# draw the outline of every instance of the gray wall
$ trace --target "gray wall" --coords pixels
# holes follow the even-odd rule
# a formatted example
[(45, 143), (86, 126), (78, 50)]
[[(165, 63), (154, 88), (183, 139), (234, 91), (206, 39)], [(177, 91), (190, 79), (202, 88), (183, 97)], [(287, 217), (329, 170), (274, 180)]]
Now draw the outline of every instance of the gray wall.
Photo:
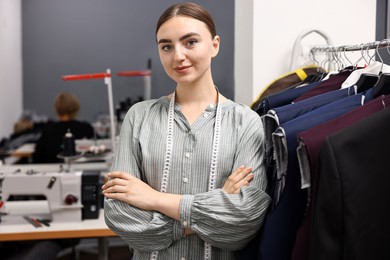
[[(164, 9), (178, 1), (161, 0), (157, 1), (147, 0), (44, 0), (22, 0), (23, 74), (23, 108), (46, 115), (50, 118), (55, 119), (53, 100), (56, 94), (61, 91), (69, 91), (74, 93), (80, 98), (82, 105), (79, 118), (93, 122), (99, 112), (108, 113), (107, 89), (102, 79), (75, 81), (62, 81), (61, 76), (66, 75), (104, 72), (109, 67), (114, 74), (120, 71), (142, 70), (147, 68), (148, 59), (152, 59), (152, 98), (157, 98), (173, 91), (175, 86), (174, 82), (166, 76), (159, 60), (154, 34), (156, 21)], [(234, 98), (234, 0), (195, 1), (208, 9), (214, 17), (218, 33), (222, 39), (220, 53), (212, 64), (214, 80), (222, 93), (229, 98)], [(142, 78), (136, 77), (131, 78), (113, 76), (113, 83), (114, 105), (128, 96), (134, 99), (143, 94), (143, 83)]]
[[(376, 40), (379, 41), (385, 39), (387, 39), (390, 35), (387, 35), (388, 25), (388, 0), (377, 0), (376, 15)], [(379, 51), (382, 59), (385, 64), (390, 64), (390, 57), (386, 49), (380, 49)], [(380, 61), (380, 59), (377, 55), (377, 60)]]

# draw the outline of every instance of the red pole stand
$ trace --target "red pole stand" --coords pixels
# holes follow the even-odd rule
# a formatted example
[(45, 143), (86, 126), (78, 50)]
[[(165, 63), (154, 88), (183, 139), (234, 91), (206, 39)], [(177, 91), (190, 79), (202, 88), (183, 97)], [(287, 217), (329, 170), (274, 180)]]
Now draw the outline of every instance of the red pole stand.
[(111, 77), (111, 73), (108, 73), (104, 72), (102, 73), (96, 73), (88, 74), (70, 75), (66, 75), (62, 76), (62, 79), (66, 81), (69, 80), (85, 80), (96, 79), (107, 78)]
[(128, 71), (118, 72), (117, 75), (118, 76), (130, 77), (139, 76), (149, 76), (151, 75), (151, 71), (149, 70), (144, 70), (142, 71)]
[(143, 98), (147, 100), (151, 98), (151, 70), (140, 70), (136, 71), (125, 71), (119, 72), (118, 71), (117, 76), (128, 77), (137, 77), (142, 76), (144, 79), (144, 96)]
[(114, 111), (113, 100), (112, 87), (111, 70), (109, 69), (108, 68), (106, 72), (98, 73), (86, 74), (70, 75), (66, 75), (62, 76), (63, 81), (76, 80), (81, 80), (100, 79), (104, 79), (104, 83), (107, 85), (108, 93), (108, 101), (109, 105), (110, 121), (111, 135), (112, 149), (114, 152), (115, 148), (115, 137), (116, 135), (114, 117)]

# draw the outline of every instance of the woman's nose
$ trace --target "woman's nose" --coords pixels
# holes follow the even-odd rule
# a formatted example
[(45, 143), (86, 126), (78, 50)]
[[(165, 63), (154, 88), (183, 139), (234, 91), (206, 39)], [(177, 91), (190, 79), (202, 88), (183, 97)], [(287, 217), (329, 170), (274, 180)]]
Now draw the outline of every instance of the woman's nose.
[(184, 49), (180, 47), (176, 47), (174, 53), (174, 59), (177, 60), (184, 60), (186, 56), (185, 53), (185, 49)]

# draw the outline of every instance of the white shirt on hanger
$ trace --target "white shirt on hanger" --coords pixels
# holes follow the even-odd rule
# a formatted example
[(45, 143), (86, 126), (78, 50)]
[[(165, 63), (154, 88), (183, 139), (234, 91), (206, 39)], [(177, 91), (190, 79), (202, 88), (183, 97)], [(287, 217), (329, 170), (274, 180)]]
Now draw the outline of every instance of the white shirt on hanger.
[(379, 75), (380, 72), (385, 73), (390, 73), (390, 66), (380, 62), (375, 62), (367, 66), (366, 68), (358, 69), (352, 72), (348, 78), (342, 83), (341, 88), (347, 88), (352, 86), (355, 85), (358, 80), (362, 74), (372, 74)]

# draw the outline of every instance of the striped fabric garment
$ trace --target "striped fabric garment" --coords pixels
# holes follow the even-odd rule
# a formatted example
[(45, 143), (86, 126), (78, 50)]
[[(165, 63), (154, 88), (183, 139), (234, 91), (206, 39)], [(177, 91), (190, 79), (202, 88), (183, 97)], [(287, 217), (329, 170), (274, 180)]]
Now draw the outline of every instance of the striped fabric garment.
[[(226, 99), (221, 105), (222, 117), (218, 156), (217, 176), (214, 190), (208, 192), (208, 184), (212, 151), (216, 106), (211, 104), (197, 120), (190, 126), (180, 110), (180, 106), (175, 104), (174, 136), (173, 147), (166, 193), (183, 194), (180, 205), (180, 221), (174, 220), (158, 212), (145, 211), (122, 202), (110, 199), (105, 200), (105, 216), (107, 225), (124, 240), (134, 252), (133, 260), (149, 260), (153, 251), (158, 251), (158, 260), (197, 260), (204, 259), (204, 241), (212, 245), (211, 260), (230, 260), (237, 259), (235, 251), (245, 246), (260, 228), (271, 198), (265, 192), (267, 184), (263, 155), (264, 132), (260, 117), (248, 107)], [(165, 157), (169, 100), (166, 96), (156, 100), (150, 100), (137, 103), (129, 111), (124, 119), (114, 160), (111, 171), (125, 171), (143, 180), (156, 190), (160, 190)], [(242, 165), (251, 166), (255, 176), (249, 186), (242, 188), (240, 194), (226, 194), (221, 188), (229, 175)], [(184, 236), (183, 229), (190, 227), (197, 235)]]

